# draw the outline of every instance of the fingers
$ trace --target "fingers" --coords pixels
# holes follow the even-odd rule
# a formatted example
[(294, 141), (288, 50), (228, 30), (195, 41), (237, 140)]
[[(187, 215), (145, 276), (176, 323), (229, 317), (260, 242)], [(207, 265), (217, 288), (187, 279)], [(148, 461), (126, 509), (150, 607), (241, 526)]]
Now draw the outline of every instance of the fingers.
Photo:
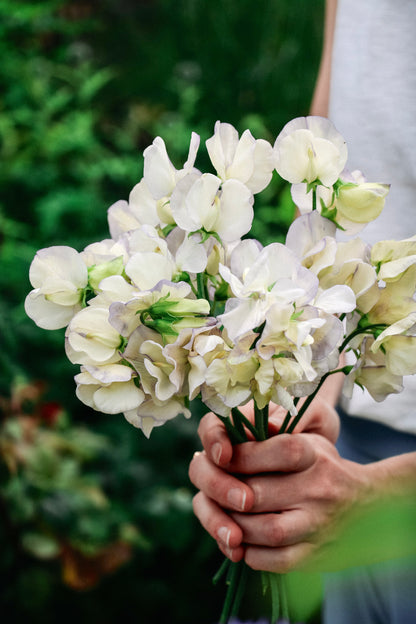
[(245, 561), (252, 569), (257, 570), (279, 573), (286, 573), (296, 568), (303, 568), (312, 556), (315, 550), (314, 545), (307, 542), (303, 542), (295, 545), (279, 548), (272, 548), (253, 546), (246, 546), (244, 557)]
[(207, 413), (201, 420), (198, 429), (198, 433), (204, 448), (209, 458), (216, 464), (220, 466), (226, 466), (231, 460), (233, 453), (233, 448), (225, 428), (219, 418), (214, 413)]
[(280, 548), (285, 546), (289, 546), (306, 541), (313, 536), (315, 527), (312, 526), (311, 519), (309, 515), (303, 511), (297, 509), (281, 513), (249, 514), (232, 513), (231, 517), (241, 529), (243, 535), (242, 540), (244, 543), (258, 546), (267, 546), (273, 548)]
[(273, 472), (299, 472), (305, 470), (313, 464), (316, 458), (316, 454), (314, 449), (314, 445), (308, 437), (302, 434), (282, 434), (268, 439), (259, 443), (255, 442), (248, 442), (235, 446), (232, 460), (228, 468), (232, 472), (243, 474), (255, 474)]
[(254, 499), (254, 494), (249, 485), (244, 483), (229, 473), (224, 471), (211, 462), (205, 453), (196, 453), (191, 461), (189, 471), (189, 476), (192, 483), (208, 497), (214, 500), (221, 506), (234, 511), (249, 511), (253, 505)]
[(242, 530), (233, 520), (230, 516), (223, 511), (216, 503), (207, 497), (201, 491), (193, 498), (193, 504), (194, 512), (201, 524), (205, 529), (217, 542), (219, 548), (230, 560), (236, 562), (241, 560), (244, 555), (244, 548), (242, 544)]

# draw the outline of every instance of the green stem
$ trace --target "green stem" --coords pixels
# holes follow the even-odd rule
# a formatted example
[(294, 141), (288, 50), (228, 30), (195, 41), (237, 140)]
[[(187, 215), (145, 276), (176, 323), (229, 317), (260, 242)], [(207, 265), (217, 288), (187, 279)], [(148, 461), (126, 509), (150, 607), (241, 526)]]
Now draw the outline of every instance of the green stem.
[(257, 430), (254, 426), (242, 413), (238, 408), (232, 408), (233, 420), (235, 423), (236, 418), (240, 420), (244, 425), (252, 434), (257, 441), (258, 439), (258, 434)]
[(358, 327), (345, 338), (343, 342), (339, 348), (339, 352), (342, 353), (350, 341), (355, 337), (361, 334), (374, 334), (374, 331), (380, 330), (383, 331), (388, 325), (380, 323), (376, 324), (369, 325), (365, 327)]
[(234, 426), (238, 432), (238, 434), (243, 441), (247, 441), (247, 434), (243, 424), (241, 416), (243, 416), (239, 410), (235, 408), (234, 407), (231, 411), (232, 413)]
[(241, 562), (237, 563), (230, 562), (229, 570), (227, 578), (227, 586), (228, 584), (227, 592), (222, 612), (220, 617), (219, 624), (227, 624), (230, 616), (236, 591), (238, 585), (239, 579), (240, 566)]
[(229, 437), (232, 444), (238, 444), (247, 441), (246, 437), (241, 436), (240, 432), (238, 430), (232, 423), (228, 417), (224, 417), (220, 415), (216, 414), (216, 415), (223, 423), (227, 431)]
[(287, 433), (292, 433), (294, 429), (318, 393), (326, 379), (330, 376), (334, 374), (342, 372), (342, 373), (347, 374), (351, 371), (351, 366), (346, 366), (341, 368), (330, 371), (326, 373), (322, 376), (318, 385), (314, 392), (308, 396), (300, 409), (298, 413), (293, 419), (285, 431)]
[(267, 435), (266, 418), (268, 418), (268, 411), (266, 417), (264, 411), (266, 408), (261, 409), (257, 407), (256, 403), (254, 402), (255, 421), (255, 425), (258, 435), (257, 440), (261, 441), (266, 439)]
[(312, 192), (312, 209), (314, 212), (317, 208), (317, 188), (316, 183), (313, 187)]
[(277, 576), (277, 582), (281, 605), (281, 613), (283, 620), (290, 622), (288, 601), (285, 581), (284, 576), (285, 575), (279, 574)]
[(230, 614), (232, 616), (238, 616), (239, 609), (246, 589), (248, 572), (248, 568), (244, 561), (242, 561), (240, 567), (240, 574), (238, 579), (238, 583), (236, 589), (233, 603)]
[(228, 573), (229, 566), (231, 565), (231, 561), (227, 558), (225, 558), (219, 569), (212, 579), (213, 584), (216, 585), (222, 578), (227, 571)]

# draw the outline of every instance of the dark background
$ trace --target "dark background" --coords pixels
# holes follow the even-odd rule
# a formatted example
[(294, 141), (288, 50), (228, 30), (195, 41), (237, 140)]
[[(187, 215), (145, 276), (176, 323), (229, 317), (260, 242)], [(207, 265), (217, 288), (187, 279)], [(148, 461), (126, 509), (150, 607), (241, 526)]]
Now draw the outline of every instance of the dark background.
[[(211, 136), (217, 118), (272, 142), (288, 120), (308, 112), (321, 50), (323, 1), (297, 0), (114, 0), (69, 2), (62, 0), (0, 0), (0, 363), (0, 612), (7, 622), (51, 623), (69, 621), (108, 624), (120, 620), (142, 624), (215, 624), (223, 597), (223, 586), (214, 588), (210, 581), (221, 561), (213, 542), (203, 532), (191, 512), (192, 489), (187, 477), (187, 465), (198, 444), (195, 431), (201, 410), (197, 405), (191, 422), (180, 418), (155, 431), (149, 442), (120, 416), (106, 416), (90, 411), (74, 398), (74, 368), (65, 359), (62, 331), (45, 332), (24, 316), (23, 300), (31, 288), (28, 277), (29, 265), (38, 248), (59, 244), (70, 245), (81, 251), (87, 244), (108, 237), (106, 210), (114, 202), (125, 197), (142, 176), (142, 151), (159, 134), (165, 139), (170, 157), (178, 167), (185, 161), (192, 130), (200, 133), (202, 141)], [(256, 197), (253, 235), (265, 243), (282, 239), (294, 212), (286, 187), (276, 175), (267, 190)], [(293, 576), (290, 591), (294, 616), (310, 623), (319, 617), (319, 579), (311, 575)], [(260, 615), (259, 598), (247, 597), (246, 614)], [(203, 149), (197, 165), (204, 171)]]

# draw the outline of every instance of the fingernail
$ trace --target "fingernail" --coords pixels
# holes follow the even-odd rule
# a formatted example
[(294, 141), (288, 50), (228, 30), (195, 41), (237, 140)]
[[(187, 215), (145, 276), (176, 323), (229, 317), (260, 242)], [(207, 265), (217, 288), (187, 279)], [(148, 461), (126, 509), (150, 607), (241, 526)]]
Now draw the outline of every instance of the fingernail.
[(244, 510), (246, 499), (246, 492), (239, 488), (233, 488), (229, 490), (227, 497), (228, 501), (232, 506), (241, 510)]
[(216, 464), (219, 464), (221, 458), (222, 450), (222, 445), (218, 442), (212, 446), (212, 451), (211, 449), (213, 459)]
[(226, 527), (220, 527), (217, 532), (218, 539), (221, 540), (229, 549), (229, 542), (230, 538), (231, 530)]

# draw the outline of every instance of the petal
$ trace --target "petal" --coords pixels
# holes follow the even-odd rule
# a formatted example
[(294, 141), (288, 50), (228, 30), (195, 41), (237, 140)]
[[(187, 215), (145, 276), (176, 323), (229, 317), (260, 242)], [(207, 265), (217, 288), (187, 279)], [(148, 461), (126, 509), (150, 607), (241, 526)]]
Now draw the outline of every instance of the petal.
[(88, 277), (87, 268), (80, 255), (75, 249), (67, 246), (55, 246), (43, 249), (37, 252), (31, 264), (29, 272), (29, 276), (31, 283), (34, 288), (39, 288), (43, 286), (45, 281), (50, 278), (54, 278), (54, 280), (62, 280), (71, 284), (77, 288), (83, 288), (87, 285)]
[(168, 156), (165, 144), (161, 137), (156, 137), (151, 145), (144, 150), (144, 173), (143, 178), (152, 196), (157, 200), (170, 195), (175, 186), (176, 180), (175, 176), (176, 171)]
[(222, 180), (226, 180), (227, 176), (226, 169), (232, 163), (238, 143), (238, 131), (230, 124), (217, 121), (214, 130), (214, 135), (206, 141), (206, 147), (212, 163), (219, 176)]
[(183, 242), (178, 249), (175, 258), (177, 269), (184, 271), (188, 271), (192, 273), (202, 273), (205, 269), (207, 265), (207, 253), (205, 248), (201, 243), (201, 239), (200, 235), (193, 235), (191, 236), (185, 236)]
[(140, 227), (140, 222), (132, 212), (128, 203), (124, 200), (119, 200), (108, 209), (107, 215), (110, 233), (113, 239), (117, 240), (123, 233)]
[(356, 298), (354, 292), (350, 287), (341, 285), (336, 285), (319, 293), (315, 300), (314, 305), (327, 313), (332, 314), (350, 312), (354, 310), (356, 306)]
[(75, 315), (81, 308), (81, 306), (63, 306), (47, 300), (37, 289), (30, 292), (25, 299), (25, 312), (39, 327), (50, 330), (59, 329), (67, 326)]
[(145, 397), (143, 391), (136, 387), (133, 381), (127, 382), (117, 382), (105, 387), (102, 387), (94, 393), (94, 400), (97, 410), (110, 414), (116, 414), (137, 408), (143, 401)]
[(164, 279), (171, 280), (175, 266), (172, 259), (158, 253), (146, 252), (136, 252), (130, 259), (126, 265), (125, 272), (138, 288), (143, 291), (152, 289), (157, 283)]
[(134, 186), (129, 196), (129, 208), (132, 214), (137, 219), (138, 223), (152, 225), (156, 227), (160, 222), (157, 210), (157, 202), (152, 195), (144, 179), (142, 179), (139, 183)]
[(253, 218), (253, 205), (254, 199), (250, 190), (243, 184), (237, 180), (227, 180), (222, 186), (220, 201), (220, 208), (218, 216), (213, 225), (213, 229), (219, 234), (220, 238), (226, 242), (231, 242), (239, 239), (250, 230)]

